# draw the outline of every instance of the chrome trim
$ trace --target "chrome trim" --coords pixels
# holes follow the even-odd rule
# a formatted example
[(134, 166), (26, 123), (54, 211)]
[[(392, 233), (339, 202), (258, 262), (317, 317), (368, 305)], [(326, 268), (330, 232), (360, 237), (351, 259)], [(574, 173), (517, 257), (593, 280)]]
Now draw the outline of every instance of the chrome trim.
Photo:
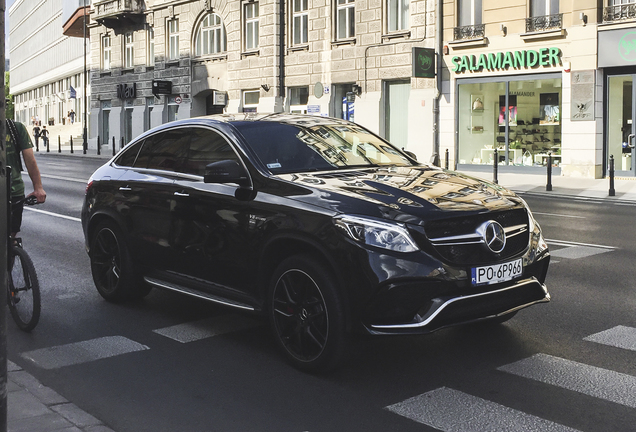
[[(483, 237), (480, 233), (474, 232), (474, 233), (444, 237), (429, 239), (433, 246), (447, 246), (471, 244), (480, 244), (484, 243)], [(504, 231), (507, 237), (513, 237), (528, 231), (528, 225), (526, 224), (517, 225), (508, 227), (504, 227)]]
[(213, 295), (200, 292), (175, 284), (148, 277), (144, 277), (144, 281), (154, 286), (166, 289), (184, 294), (201, 299), (210, 301), (215, 303), (240, 309), (254, 311), (255, 309), (248, 305), (238, 302), (221, 298)]
[[(404, 324), (384, 325), (371, 325), (369, 326), (375, 329), (403, 329), (420, 328), (424, 327), (430, 323), (448, 306), (458, 301), (460, 301), (490, 295), (518, 288), (525, 285), (530, 284), (539, 283), (535, 278), (518, 283), (513, 286), (504, 288), (497, 290), (454, 298), (445, 302), (427, 319), (421, 322)], [(550, 294), (548, 293), (547, 288), (543, 283), (541, 285), (545, 293), (544, 299), (521, 305), (496, 315), (488, 316), (483, 318), (498, 316), (516, 311), (537, 303), (548, 302), (551, 300)]]

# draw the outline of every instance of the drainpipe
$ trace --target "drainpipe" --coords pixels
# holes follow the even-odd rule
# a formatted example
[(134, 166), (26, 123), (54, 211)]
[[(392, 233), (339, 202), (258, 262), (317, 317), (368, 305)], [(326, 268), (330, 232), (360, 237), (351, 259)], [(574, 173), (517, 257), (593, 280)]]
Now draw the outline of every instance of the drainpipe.
[(282, 111), (284, 111), (285, 87), (285, 3), (287, 3), (283, 0), (279, 0), (279, 70), (279, 93), (281, 106), (283, 107)]
[[(436, 50), (437, 54), (436, 58), (437, 62), (436, 69), (436, 95), (433, 101), (433, 112), (434, 116), (433, 135), (433, 143), (434, 147), (433, 151), (436, 161), (433, 162), (439, 166), (440, 152), (440, 107), (440, 101), (442, 94), (442, 70), (443, 48), (443, 21), (442, 0), (436, 0)], [(453, 165), (456, 166), (455, 162)]]

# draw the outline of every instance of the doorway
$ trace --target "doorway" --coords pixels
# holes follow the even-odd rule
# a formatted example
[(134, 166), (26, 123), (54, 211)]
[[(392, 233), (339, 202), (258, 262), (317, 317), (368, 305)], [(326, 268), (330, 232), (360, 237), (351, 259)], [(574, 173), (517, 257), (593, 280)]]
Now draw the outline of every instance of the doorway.
[(636, 142), (636, 112), (633, 107), (636, 99), (636, 89), (634, 85), (636, 74), (608, 76), (608, 118), (606, 135), (607, 139), (607, 159), (613, 156), (615, 164), (615, 170), (619, 175), (628, 176), (634, 176), (634, 168), (636, 156), (635, 148)]

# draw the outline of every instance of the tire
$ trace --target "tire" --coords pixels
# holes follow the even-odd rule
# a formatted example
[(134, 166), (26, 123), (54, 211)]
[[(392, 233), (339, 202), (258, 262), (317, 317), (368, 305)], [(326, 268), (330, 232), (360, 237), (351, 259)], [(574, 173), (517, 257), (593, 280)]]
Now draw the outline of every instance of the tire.
[(95, 231), (90, 243), (90, 251), (89, 255), (94, 283), (100, 295), (109, 302), (121, 302), (126, 300), (142, 298), (150, 292), (150, 287), (143, 282), (141, 278), (134, 269), (131, 257), (126, 243), (120, 229), (111, 221), (101, 222)]
[(11, 315), (19, 328), (24, 331), (29, 332), (35, 328), (39, 321), (41, 310), (41, 297), (39, 284), (35, 268), (30, 257), (22, 247), (16, 246), (12, 246), (12, 265), (8, 280), (8, 303)]
[(309, 372), (325, 372), (333, 369), (341, 363), (346, 353), (348, 341), (346, 313), (336, 287), (335, 280), (327, 268), (310, 257), (304, 256), (294, 256), (286, 259), (278, 266), (273, 275), (268, 292), (268, 309), (271, 326), (277, 345), (289, 362), (298, 369)]

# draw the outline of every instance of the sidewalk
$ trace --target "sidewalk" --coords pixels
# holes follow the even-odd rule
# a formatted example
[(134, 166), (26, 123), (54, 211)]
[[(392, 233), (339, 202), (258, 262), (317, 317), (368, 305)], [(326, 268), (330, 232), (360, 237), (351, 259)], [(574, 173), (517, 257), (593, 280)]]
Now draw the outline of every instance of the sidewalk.
[(79, 408), (51, 389), (42, 385), (31, 375), (9, 360), (7, 366), (8, 371), (7, 386), (7, 432), (114, 432), (99, 420)]

